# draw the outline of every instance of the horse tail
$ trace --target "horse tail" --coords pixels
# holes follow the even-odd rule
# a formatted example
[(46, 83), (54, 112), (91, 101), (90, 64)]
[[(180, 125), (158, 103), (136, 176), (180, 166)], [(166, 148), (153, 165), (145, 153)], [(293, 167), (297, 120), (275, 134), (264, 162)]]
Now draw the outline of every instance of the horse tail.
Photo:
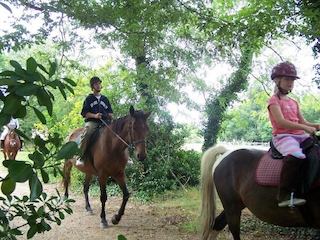
[(202, 229), (202, 239), (205, 240), (209, 239), (211, 237), (212, 229), (215, 220), (216, 200), (216, 192), (214, 183), (213, 178), (213, 167), (219, 154), (223, 154), (228, 151), (225, 147), (221, 146), (215, 146), (210, 148), (203, 154), (201, 162), (201, 181), (202, 201), (200, 214), (200, 218)]
[[(71, 159), (65, 159), (63, 169), (63, 177), (62, 181), (65, 191), (65, 197), (69, 198), (68, 197), (69, 195), (68, 192), (69, 187), (71, 180), (71, 171), (73, 166), (72, 163)], [(68, 135), (65, 140), (65, 142), (69, 142), (71, 137), (74, 135), (75, 130), (68, 134)]]
[(69, 187), (71, 180), (71, 175), (72, 165), (73, 167), (71, 159), (65, 159), (63, 170), (63, 180), (62, 178), (64, 188), (65, 190), (65, 197), (69, 198), (68, 197), (69, 195), (68, 192)]

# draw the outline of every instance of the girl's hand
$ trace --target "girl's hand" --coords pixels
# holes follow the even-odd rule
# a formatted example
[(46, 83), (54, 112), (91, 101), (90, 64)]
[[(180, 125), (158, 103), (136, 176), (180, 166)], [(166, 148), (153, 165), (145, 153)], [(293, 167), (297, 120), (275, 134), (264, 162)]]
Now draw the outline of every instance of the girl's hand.
[(315, 135), (317, 131), (318, 130), (314, 127), (305, 126), (307, 127), (304, 129), (304, 130), (311, 135)]

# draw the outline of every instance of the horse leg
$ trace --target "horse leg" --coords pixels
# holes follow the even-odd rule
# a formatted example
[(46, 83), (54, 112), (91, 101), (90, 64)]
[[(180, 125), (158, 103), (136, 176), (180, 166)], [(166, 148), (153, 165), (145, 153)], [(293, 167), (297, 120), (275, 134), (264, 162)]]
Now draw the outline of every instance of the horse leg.
[(11, 159), (15, 160), (17, 155), (17, 150), (16, 152), (12, 152), (12, 158)]
[(100, 224), (100, 228), (108, 228), (109, 226), (109, 225), (106, 219), (105, 207), (107, 199), (106, 184), (107, 179), (100, 179), (99, 177), (100, 192), (101, 210), (100, 216), (101, 220)]
[(121, 218), (124, 214), (125, 208), (127, 203), (130, 196), (130, 194), (128, 190), (127, 186), (125, 182), (125, 176), (122, 176), (119, 182), (116, 178), (116, 180), (122, 190), (123, 196), (122, 203), (120, 208), (117, 214), (112, 217), (112, 223), (115, 225), (119, 223), (121, 219)]
[(87, 211), (89, 214), (93, 214), (93, 212), (89, 202), (89, 198), (88, 194), (90, 186), (90, 182), (92, 178), (92, 175), (86, 174), (83, 190), (85, 197), (85, 207)]
[(231, 205), (229, 209), (225, 208), (225, 211), (226, 217), (228, 221), (228, 226), (230, 231), (233, 236), (233, 239), (236, 240), (240, 240), (240, 225), (241, 209), (237, 208), (238, 207), (234, 208)]
[(213, 230), (216, 231), (222, 231), (225, 227), (227, 224), (227, 220), (226, 215), (224, 210), (218, 215), (220, 216), (216, 217), (213, 227)]

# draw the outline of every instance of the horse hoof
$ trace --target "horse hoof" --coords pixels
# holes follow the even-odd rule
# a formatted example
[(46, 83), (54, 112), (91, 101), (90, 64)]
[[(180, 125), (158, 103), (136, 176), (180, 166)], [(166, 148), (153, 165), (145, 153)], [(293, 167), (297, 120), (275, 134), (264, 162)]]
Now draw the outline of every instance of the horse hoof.
[(87, 210), (87, 215), (94, 215), (94, 214), (92, 210)]
[(112, 218), (112, 222), (115, 226), (116, 225), (120, 222), (116, 219), (116, 216), (113, 216)]
[(109, 228), (109, 226), (107, 222), (101, 222), (100, 224), (100, 228)]

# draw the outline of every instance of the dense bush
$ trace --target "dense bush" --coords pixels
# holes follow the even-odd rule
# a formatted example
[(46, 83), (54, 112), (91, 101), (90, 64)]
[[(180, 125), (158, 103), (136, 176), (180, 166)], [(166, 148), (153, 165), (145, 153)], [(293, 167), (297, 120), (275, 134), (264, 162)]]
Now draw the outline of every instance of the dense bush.
[(149, 152), (148, 158), (142, 163), (136, 163), (126, 168), (128, 185), (135, 191), (135, 195), (140, 198), (147, 199), (156, 195), (161, 194), (168, 190), (174, 190), (186, 185), (191, 186), (199, 185), (200, 167), (200, 153), (192, 150), (191, 151), (179, 150), (174, 151), (169, 154), (165, 154), (165, 151), (158, 149)]

